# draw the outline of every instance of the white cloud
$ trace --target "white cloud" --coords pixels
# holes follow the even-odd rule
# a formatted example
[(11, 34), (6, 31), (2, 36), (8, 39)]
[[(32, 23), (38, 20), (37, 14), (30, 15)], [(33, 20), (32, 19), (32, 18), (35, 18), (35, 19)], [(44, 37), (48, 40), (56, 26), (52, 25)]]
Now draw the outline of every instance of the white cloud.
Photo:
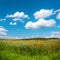
[(58, 13), (56, 18), (59, 19), (60, 19), (60, 9), (57, 10), (56, 11), (55, 9), (54, 14)]
[(4, 35), (6, 36), (0, 36), (0, 39), (23, 39), (23, 38), (15, 36), (8, 36)]
[(60, 38), (60, 32), (56, 31), (54, 31), (50, 33), (50, 36), (46, 36), (45, 38)]
[(5, 18), (3, 19), (0, 18), (0, 21), (5, 21), (6, 19)]
[(8, 15), (7, 14), (6, 18), (28, 18), (28, 15), (24, 15), (26, 14), (23, 12), (15, 12), (14, 14)]
[(56, 10), (55, 10), (53, 14), (55, 14), (59, 12), (60, 12), (60, 9)]
[(57, 15), (57, 19), (60, 19), (60, 11)]
[(10, 22), (10, 25), (17, 25), (17, 23), (15, 22)]
[(30, 29), (35, 29), (43, 27), (51, 27), (55, 25), (56, 23), (54, 19), (47, 20), (43, 19), (39, 19), (39, 20), (35, 22), (30, 22), (32, 21), (27, 22), (27, 25), (26, 23), (25, 28)]
[(50, 37), (60, 38), (60, 32), (52, 32)]
[(0, 35), (6, 35), (8, 31), (9, 30), (7, 30), (1, 26), (0, 27)]
[(34, 15), (36, 19), (45, 18), (51, 16), (53, 13), (53, 9), (49, 10), (45, 9), (41, 9), (40, 11), (36, 11), (34, 14)]
[(5, 17), (7, 18), (11, 18), (15, 21), (19, 21), (18, 20), (20, 21), (26, 18), (29, 18), (28, 15), (27, 15), (23, 12), (17, 12), (19, 11), (15, 12), (16, 13), (9, 15), (9, 14)]

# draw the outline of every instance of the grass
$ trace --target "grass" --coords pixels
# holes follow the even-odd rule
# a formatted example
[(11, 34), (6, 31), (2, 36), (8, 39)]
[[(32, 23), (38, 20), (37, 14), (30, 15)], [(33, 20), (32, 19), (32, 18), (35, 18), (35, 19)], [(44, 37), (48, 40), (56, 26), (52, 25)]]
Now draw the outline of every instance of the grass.
[(29, 40), (31, 39), (27, 40), (26, 39), (24, 40), (0, 40), (0, 60), (60, 60), (60, 39), (43, 39), (45, 40), (41, 39), (40, 40), (38, 39), (33, 39)]

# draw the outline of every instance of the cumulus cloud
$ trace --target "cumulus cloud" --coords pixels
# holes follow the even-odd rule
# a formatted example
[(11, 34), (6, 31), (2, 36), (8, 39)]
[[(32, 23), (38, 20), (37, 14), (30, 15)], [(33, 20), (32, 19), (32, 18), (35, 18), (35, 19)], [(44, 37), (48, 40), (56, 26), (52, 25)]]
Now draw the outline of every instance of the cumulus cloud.
[(60, 11), (57, 15), (57, 19), (60, 19)]
[(55, 10), (53, 14), (55, 14), (59, 12), (60, 12), (60, 9), (56, 10)]
[(3, 19), (0, 18), (0, 21), (5, 21), (6, 19), (5, 18)]
[(7, 18), (11, 18), (15, 21), (21, 20), (20, 21), (26, 18), (28, 18), (28, 14), (27, 16), (24, 12), (17, 12), (19, 11), (15, 12), (14, 14), (10, 14), (9, 16), (9, 14), (5, 17)]
[(7, 30), (1, 26), (0, 27), (0, 35), (6, 35), (8, 31), (9, 30)]
[(17, 23), (15, 22), (10, 22), (10, 25), (17, 25)]
[(60, 32), (56, 31), (54, 31), (50, 33), (50, 36), (46, 36), (45, 38), (60, 38)]
[(6, 18), (28, 18), (28, 15), (24, 15), (26, 14), (23, 12), (15, 12), (14, 14), (8, 15), (7, 14)]
[(34, 16), (36, 19), (45, 18), (51, 16), (53, 13), (53, 9), (49, 10), (45, 9), (41, 9), (40, 11), (36, 11), (34, 14)]
[(54, 14), (58, 13), (56, 18), (59, 19), (60, 19), (60, 9), (59, 9), (55, 11), (54, 10)]
[(27, 22), (27, 25), (26, 23), (25, 28), (30, 29), (35, 29), (43, 27), (51, 27), (55, 25), (56, 23), (54, 19), (47, 20), (43, 19), (39, 19), (39, 20), (35, 22), (30, 22), (32, 21)]
[(60, 38), (60, 32), (54, 31), (56, 32), (52, 32), (51, 34), (51, 37)]

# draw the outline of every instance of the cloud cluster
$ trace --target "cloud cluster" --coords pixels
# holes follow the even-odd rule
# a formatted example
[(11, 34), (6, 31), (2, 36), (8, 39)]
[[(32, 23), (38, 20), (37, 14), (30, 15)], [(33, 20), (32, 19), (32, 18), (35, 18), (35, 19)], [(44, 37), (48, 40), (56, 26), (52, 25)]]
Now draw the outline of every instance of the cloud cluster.
[(0, 18), (0, 21), (5, 21), (6, 19), (5, 18), (3, 19)]
[(9, 14), (11, 15), (7, 14), (6, 18), (11, 18), (15, 21), (19, 21), (17, 20), (21, 21), (26, 18), (28, 18), (28, 14), (27, 16), (24, 12), (20, 12), (18, 11), (13, 14)]
[(51, 35), (51, 37), (60, 38), (60, 32), (52, 32)]
[(56, 31), (54, 31), (50, 33), (50, 36), (46, 36), (45, 38), (60, 38), (60, 32)]
[(34, 16), (36, 19), (45, 18), (51, 16), (53, 13), (53, 9), (49, 10), (45, 9), (41, 9), (40, 11), (36, 11), (34, 14)]
[(43, 19), (39, 19), (39, 20), (35, 22), (30, 22), (32, 21), (27, 22), (27, 25), (26, 23), (25, 28), (30, 29), (35, 29), (45, 27), (50, 27), (55, 25), (56, 23), (54, 19), (47, 20)]
[(57, 19), (60, 19), (60, 11), (57, 15)]
[(42, 9), (39, 11), (37, 11), (33, 14), (36, 20), (37, 18), (37, 21), (36, 22), (28, 21), (25, 26), (25, 28), (30, 29), (36, 29), (44, 27), (51, 27), (55, 25), (56, 23), (55, 19), (48, 19), (48, 20), (44, 18), (46, 18), (58, 12), (59, 10), (60, 12), (60, 9), (55, 11), (53, 11), (53, 9), (48, 10), (50, 9)]
[(55, 10), (53, 14), (55, 14), (59, 12), (60, 12), (60, 9), (56, 10)]
[[(35, 12), (34, 14), (33, 12), (33, 16), (36, 17), (34, 18), (38, 20), (41, 19), (47, 20), (45, 18), (49, 17), (56, 14), (58, 15), (55, 17), (58, 19), (60, 19), (60, 9), (56, 10), (52, 9), (40, 9), (40, 10)], [(16, 21), (24, 22), (24, 18), (25, 19), (30, 17), (26, 14), (24, 13), (26, 12), (20, 12), (18, 11), (13, 14), (7, 14), (4, 19), (0, 19), (0, 21), (6, 20), (7, 18), (11, 18), (12, 20), (10, 23), (10, 25), (16, 25), (18, 23)], [(48, 20), (50, 20), (49, 18)], [(59, 14), (57, 14), (57, 13), (58, 13)], [(13, 21), (15, 22), (12, 22)]]
[(8, 31), (9, 30), (7, 30), (1, 26), (0, 27), (0, 35), (6, 35)]
[[(35, 17), (35, 22), (29, 21), (28, 21), (24, 27), (27, 29), (35, 29), (47, 27), (51, 27), (56, 25), (55, 17), (54, 19), (51, 19), (50, 16), (51, 16), (56, 14), (56, 18), (57, 20), (60, 19), (60, 9), (56, 10), (52, 9), (42, 9), (38, 11), (37, 10), (34, 14), (33, 12), (34, 19)], [(23, 12), (20, 12), (18, 11), (13, 14), (8, 14), (4, 17), (6, 18), (0, 19), (0, 23), (1, 21), (5, 21), (7, 19), (11, 18), (10, 26), (11, 25), (17, 25), (17, 21), (24, 22), (24, 19), (28, 19), (30, 17), (28, 15)], [(4, 35), (4, 39), (5, 38), (9, 39), (7, 38), (12, 39), (20, 39), (20, 38), (16, 36), (17, 37), (6, 36), (6, 35), (8, 31), (8, 29), (7, 31), (4, 27), (0, 26), (0, 36), (3, 37)], [(52, 31), (51, 36), (48, 37), (53, 37), (60, 38), (60, 32), (53, 32)], [(57, 27), (60, 28), (60, 26)], [(48, 18), (49, 16), (49, 19), (46, 18)]]
[(10, 25), (17, 25), (17, 23), (15, 22), (10, 22)]

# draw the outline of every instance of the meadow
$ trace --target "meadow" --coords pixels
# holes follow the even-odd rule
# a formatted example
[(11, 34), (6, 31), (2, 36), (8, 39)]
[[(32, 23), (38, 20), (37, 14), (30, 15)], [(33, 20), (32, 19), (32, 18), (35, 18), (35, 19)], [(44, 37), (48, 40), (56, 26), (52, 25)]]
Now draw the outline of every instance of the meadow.
[(2, 40), (4, 39), (0, 40), (0, 60), (60, 60), (60, 39), (31, 39), (17, 40), (6, 40), (8, 39), (4, 40)]

